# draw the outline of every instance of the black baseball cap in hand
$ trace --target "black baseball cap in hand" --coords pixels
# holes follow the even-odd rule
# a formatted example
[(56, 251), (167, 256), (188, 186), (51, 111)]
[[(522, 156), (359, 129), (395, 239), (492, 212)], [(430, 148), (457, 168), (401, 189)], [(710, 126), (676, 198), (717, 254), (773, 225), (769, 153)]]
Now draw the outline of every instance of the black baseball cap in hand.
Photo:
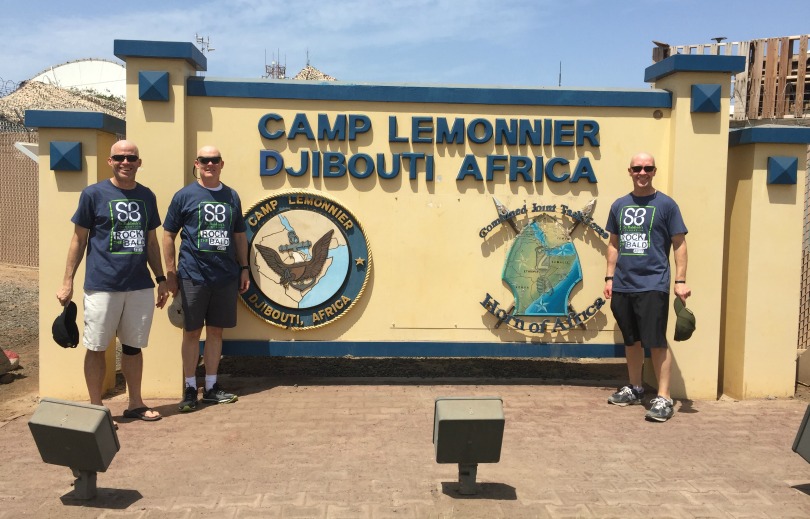
[(78, 345), (79, 339), (79, 331), (76, 323), (77, 309), (75, 302), (70, 301), (65, 306), (62, 312), (54, 321), (52, 327), (53, 338), (57, 344), (65, 348), (74, 348)]
[(687, 308), (680, 297), (676, 297), (674, 303), (674, 307), (677, 320), (676, 321), (674, 339), (676, 341), (684, 341), (690, 338), (696, 328), (696, 321), (695, 316), (692, 311)]

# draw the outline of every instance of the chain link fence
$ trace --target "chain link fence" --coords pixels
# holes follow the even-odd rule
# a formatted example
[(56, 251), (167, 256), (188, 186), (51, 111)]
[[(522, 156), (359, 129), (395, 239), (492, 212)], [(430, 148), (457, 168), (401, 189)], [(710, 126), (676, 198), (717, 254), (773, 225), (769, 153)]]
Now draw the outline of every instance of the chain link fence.
[(38, 143), (38, 131), (24, 126), (24, 113), (29, 109), (52, 110), (86, 110), (106, 113), (120, 119), (125, 119), (125, 104), (123, 99), (95, 92), (72, 89), (63, 89), (56, 86), (33, 81), (20, 82), (8, 81), (0, 77), (0, 236), (2, 240), (0, 247), (0, 263), (39, 268), (38, 241), (38, 191), (39, 183), (37, 163), (14, 146), (16, 142)]
[(15, 142), (38, 143), (38, 133), (22, 126), (4, 121), (0, 121), (0, 235), (2, 239), (0, 246), (0, 263), (31, 267), (39, 267), (38, 256), (39, 252), (38, 191), (39, 184), (37, 163), (15, 148)]
[[(805, 185), (802, 250), (802, 269), (801, 280), (798, 350), (806, 350), (810, 345), (810, 175), (807, 175)], [(810, 170), (810, 148), (808, 148), (808, 170)]]
[[(38, 226), (38, 164), (15, 147), (16, 142), (38, 143), (38, 133), (24, 126), (15, 118), (4, 112), (0, 118), (0, 238), (0, 263), (37, 268), (39, 265)], [(18, 90), (19, 83), (0, 77), (0, 98), (4, 98)]]

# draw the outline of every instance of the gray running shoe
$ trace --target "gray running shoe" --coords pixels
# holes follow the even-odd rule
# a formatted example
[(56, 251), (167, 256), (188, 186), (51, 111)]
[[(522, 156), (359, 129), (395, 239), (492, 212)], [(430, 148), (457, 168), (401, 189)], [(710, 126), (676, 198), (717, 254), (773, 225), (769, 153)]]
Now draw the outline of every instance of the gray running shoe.
[(662, 422), (666, 421), (672, 417), (674, 413), (674, 409), (673, 408), (674, 402), (670, 399), (664, 397), (658, 396), (651, 401), (651, 409), (646, 413), (645, 418), (648, 420)]
[(642, 403), (643, 393), (636, 390), (631, 385), (625, 385), (608, 398), (608, 403), (620, 406), (634, 405)]
[(202, 400), (204, 403), (217, 404), (234, 402), (238, 400), (238, 396), (234, 394), (223, 391), (217, 382), (211, 389), (204, 392)]
[(188, 412), (196, 410), (198, 401), (197, 396), (197, 389), (189, 386), (185, 386), (184, 395), (183, 399), (179, 405), (179, 412)]

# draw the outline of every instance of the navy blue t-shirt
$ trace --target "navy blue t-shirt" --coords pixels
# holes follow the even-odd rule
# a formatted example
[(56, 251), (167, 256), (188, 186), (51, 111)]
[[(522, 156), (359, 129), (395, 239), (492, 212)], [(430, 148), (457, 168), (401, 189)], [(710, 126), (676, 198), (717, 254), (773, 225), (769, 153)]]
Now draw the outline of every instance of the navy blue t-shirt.
[(670, 270), (669, 257), (672, 236), (688, 232), (678, 206), (673, 199), (660, 192), (644, 197), (636, 197), (631, 193), (618, 199), (611, 207), (606, 228), (608, 232), (618, 235), (619, 243), (618, 257), (613, 282), (613, 292), (631, 292), (658, 291), (669, 293), (670, 283)]
[(168, 209), (163, 227), (167, 231), (180, 234), (181, 238), (178, 263), (178, 277), (196, 282), (215, 285), (231, 281), (239, 276), (240, 271), (236, 256), (234, 233), (244, 233), (246, 229), (239, 196), (233, 189), (222, 183), (219, 190), (210, 190), (195, 182), (176, 192)]
[(161, 225), (154, 193), (149, 189), (139, 184), (129, 190), (118, 188), (109, 179), (84, 188), (80, 196), (78, 207), (71, 220), (75, 224), (89, 230), (88, 236), (86, 272), (84, 290), (116, 292), (140, 290), (155, 287), (147, 267), (147, 234)]

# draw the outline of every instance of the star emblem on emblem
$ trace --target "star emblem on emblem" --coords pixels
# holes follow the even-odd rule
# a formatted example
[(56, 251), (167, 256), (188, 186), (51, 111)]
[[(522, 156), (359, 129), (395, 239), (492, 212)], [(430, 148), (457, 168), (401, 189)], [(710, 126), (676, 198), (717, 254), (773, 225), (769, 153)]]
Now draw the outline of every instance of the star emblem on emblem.
[(364, 266), (365, 264), (365, 258), (363, 258), (357, 257), (359, 258), (355, 258), (355, 262), (356, 266)]

